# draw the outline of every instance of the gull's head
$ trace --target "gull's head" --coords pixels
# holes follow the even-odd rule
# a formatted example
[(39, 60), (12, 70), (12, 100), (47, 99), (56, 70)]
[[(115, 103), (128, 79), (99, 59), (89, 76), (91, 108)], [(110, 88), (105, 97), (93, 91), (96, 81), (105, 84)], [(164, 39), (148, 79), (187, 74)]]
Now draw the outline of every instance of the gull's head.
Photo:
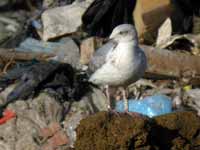
[(134, 41), (136, 44), (138, 41), (137, 32), (134, 26), (130, 24), (124, 24), (120, 25), (114, 28), (109, 38), (117, 41), (122, 42)]

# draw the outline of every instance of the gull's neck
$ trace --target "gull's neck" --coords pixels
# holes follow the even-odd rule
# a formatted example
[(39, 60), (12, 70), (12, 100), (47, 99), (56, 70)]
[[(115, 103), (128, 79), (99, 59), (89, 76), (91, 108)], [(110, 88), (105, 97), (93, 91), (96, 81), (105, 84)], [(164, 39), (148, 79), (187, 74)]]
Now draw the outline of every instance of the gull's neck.
[(119, 39), (118, 44), (123, 45), (125, 46), (123, 47), (135, 47), (134, 50), (141, 50), (136, 47), (139, 47), (138, 42), (139, 41), (135, 40), (131, 39), (133, 40), (120, 40)]

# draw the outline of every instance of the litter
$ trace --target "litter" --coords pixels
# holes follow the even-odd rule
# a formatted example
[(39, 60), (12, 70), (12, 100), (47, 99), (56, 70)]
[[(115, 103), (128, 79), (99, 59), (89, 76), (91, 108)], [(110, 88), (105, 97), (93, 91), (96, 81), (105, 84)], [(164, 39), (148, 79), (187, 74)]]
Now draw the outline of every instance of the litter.
[(5, 123), (9, 120), (15, 117), (16, 115), (13, 111), (9, 110), (6, 109), (3, 113), (3, 117), (1, 118), (0, 119), (0, 125)]
[[(172, 111), (172, 102), (170, 98), (166, 96), (162, 95), (155, 95), (153, 96), (147, 97), (141, 100), (130, 99), (128, 102), (129, 107), (128, 105), (129, 110), (127, 111), (132, 112), (137, 112), (150, 117), (153, 117), (169, 113), (173, 112)], [(116, 110), (120, 112), (124, 112), (124, 105), (122, 101), (118, 101), (116, 105)]]

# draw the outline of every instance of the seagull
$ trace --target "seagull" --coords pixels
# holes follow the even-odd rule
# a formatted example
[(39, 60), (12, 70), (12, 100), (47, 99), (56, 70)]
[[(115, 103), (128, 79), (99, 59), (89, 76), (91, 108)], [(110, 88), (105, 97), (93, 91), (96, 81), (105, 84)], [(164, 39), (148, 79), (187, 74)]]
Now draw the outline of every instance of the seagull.
[(92, 57), (89, 63), (89, 69), (93, 72), (88, 81), (96, 85), (101, 85), (105, 86), (106, 90), (106, 96), (108, 100), (108, 109), (111, 109), (111, 104), (109, 91), (109, 87), (120, 87), (123, 89), (122, 92), (124, 103), (124, 108), (128, 113), (128, 100), (126, 96), (126, 92), (125, 90), (128, 85), (137, 81), (143, 76), (145, 71), (147, 67), (147, 60), (144, 51), (139, 47), (138, 40), (137, 32), (134, 26), (130, 24), (123, 24), (114, 28), (109, 38), (108, 42), (96, 51)]

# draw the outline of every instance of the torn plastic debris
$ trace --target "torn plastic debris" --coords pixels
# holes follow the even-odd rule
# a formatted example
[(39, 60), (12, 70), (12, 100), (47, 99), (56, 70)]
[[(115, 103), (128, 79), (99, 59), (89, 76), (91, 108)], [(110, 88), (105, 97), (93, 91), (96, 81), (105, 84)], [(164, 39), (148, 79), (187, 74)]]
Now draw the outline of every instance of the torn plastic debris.
[(31, 51), (36, 52), (45, 52), (50, 53), (52, 52), (53, 54), (53, 51), (63, 44), (65, 43), (59, 42), (61, 43), (57, 42), (47, 42), (39, 41), (35, 39), (31, 38), (28, 38), (26, 39), (21, 43), (20, 42), (20, 46), (17, 48), (15, 49), (18, 51), (22, 51), (27, 52)]
[[(141, 100), (130, 99), (128, 102), (129, 108), (129, 112), (137, 112), (150, 117), (153, 117), (161, 115), (172, 112), (172, 100), (168, 97), (164, 95), (157, 95), (153, 96), (147, 97)], [(115, 109), (120, 112), (124, 112), (124, 102), (122, 101), (118, 101)]]
[(5, 123), (9, 120), (15, 117), (16, 116), (15, 112), (14, 112), (10, 110), (7, 110), (7, 109), (3, 112), (3, 116), (4, 117), (0, 118), (0, 125)]
[(56, 42), (46, 42), (37, 40), (33, 38), (29, 38), (25, 39), (22, 43), (20, 43), (19, 47), (15, 49), (16, 51), (31, 52), (38, 52), (54, 54), (56, 56), (52, 59), (61, 62), (68, 63), (72, 65), (73, 67), (77, 67), (79, 64), (79, 59), (80, 55), (79, 52), (79, 48), (75, 42), (70, 38), (66, 37), (68, 38), (63, 38), (60, 40)]

